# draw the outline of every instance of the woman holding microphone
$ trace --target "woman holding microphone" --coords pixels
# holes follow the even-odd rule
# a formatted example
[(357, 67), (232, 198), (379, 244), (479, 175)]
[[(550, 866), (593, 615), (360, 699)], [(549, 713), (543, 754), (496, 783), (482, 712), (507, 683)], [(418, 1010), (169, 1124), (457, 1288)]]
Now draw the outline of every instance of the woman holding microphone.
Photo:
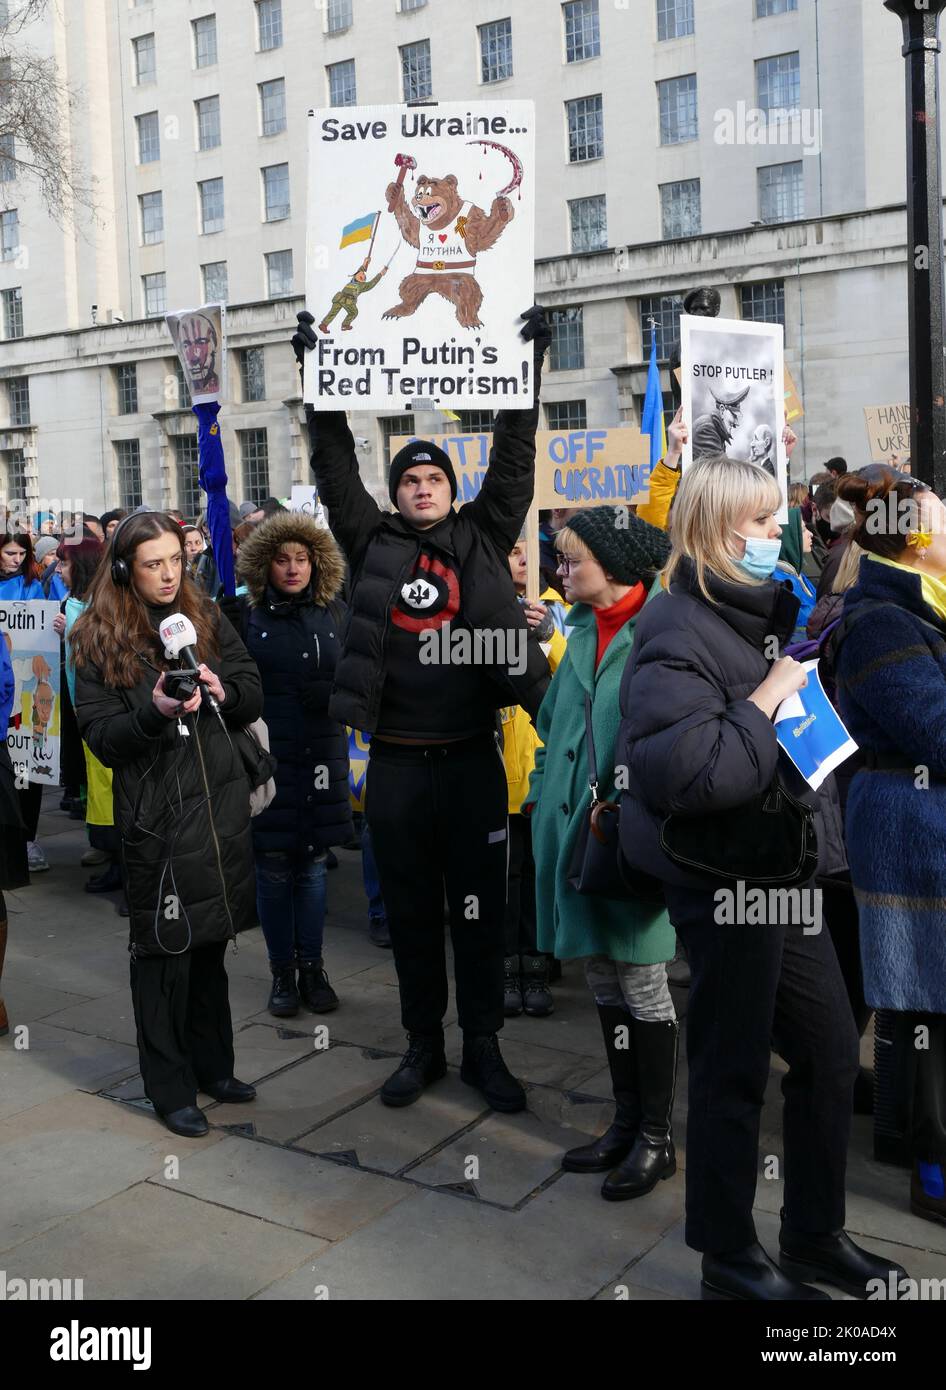
[[(110, 550), (89, 589), (87, 608), (69, 634), (76, 671), (76, 710), (80, 732), (94, 755), (113, 772), (115, 822), (121, 837), (123, 870), (130, 915), (131, 982), (143, 1082), (157, 1114), (173, 1132), (193, 1138), (207, 1133), (207, 1120), (196, 1104), (198, 1090), (221, 1102), (250, 1101), (256, 1091), (233, 1077), (233, 1040), (224, 957), (227, 941), (255, 923), (253, 858), (249, 827), (249, 785), (237, 744), (238, 730), (261, 716), (262, 694), (257, 669), (234, 630), (185, 575), (184, 539), (179, 525), (165, 513), (138, 512), (125, 519), (113, 534)], [(167, 659), (159, 628), (176, 614), (192, 623), (200, 662), (193, 694), (179, 688), (179, 674)], [(210, 708), (204, 690), (216, 700), (217, 711)]]

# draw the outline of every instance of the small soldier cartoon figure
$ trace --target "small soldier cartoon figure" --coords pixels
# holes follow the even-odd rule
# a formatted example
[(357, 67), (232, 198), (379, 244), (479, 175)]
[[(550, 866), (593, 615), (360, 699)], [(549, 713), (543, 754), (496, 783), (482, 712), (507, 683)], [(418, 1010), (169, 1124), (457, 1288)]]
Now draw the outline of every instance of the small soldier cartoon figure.
[(366, 279), (368, 262), (366, 259), (345, 286), (333, 296), (331, 308), (319, 325), (319, 330), (328, 333), (331, 322), (340, 312), (344, 311), (345, 318), (341, 326), (343, 331), (350, 331), (358, 314), (357, 300), (360, 295), (375, 288), (387, 271), (386, 266), (371, 280)]

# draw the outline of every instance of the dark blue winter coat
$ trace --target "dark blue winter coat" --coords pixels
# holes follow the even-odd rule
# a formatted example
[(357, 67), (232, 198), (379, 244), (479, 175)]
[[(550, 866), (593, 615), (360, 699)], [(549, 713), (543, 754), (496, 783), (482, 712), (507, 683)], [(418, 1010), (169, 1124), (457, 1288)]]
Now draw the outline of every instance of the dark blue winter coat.
[(851, 874), (858, 903), (865, 997), (873, 1007), (946, 1013), (946, 623), (923, 599), (919, 574), (862, 558), (857, 584), (845, 596), (845, 615), (871, 599), (891, 606), (864, 614), (840, 642), (835, 658), (838, 705), (850, 734), (867, 755), (902, 762), (903, 770), (862, 770), (854, 777), (847, 799), (846, 830)]
[[(346, 608), (336, 597), (344, 579), (344, 562), (332, 535), (301, 513), (280, 512), (259, 526), (240, 546), (237, 572), (248, 588), (248, 598), (223, 602), (259, 668), (264, 694), (263, 717), (268, 727), (271, 751), (278, 761), (275, 800), (251, 822), (256, 852), (316, 853), (349, 840), (353, 834), (349, 796), (348, 738), (345, 726), (327, 715), (328, 702), (340, 649), (340, 628)], [(304, 545), (313, 557), (313, 579), (307, 594), (287, 598), (268, 584), (271, 562), (288, 541)]]

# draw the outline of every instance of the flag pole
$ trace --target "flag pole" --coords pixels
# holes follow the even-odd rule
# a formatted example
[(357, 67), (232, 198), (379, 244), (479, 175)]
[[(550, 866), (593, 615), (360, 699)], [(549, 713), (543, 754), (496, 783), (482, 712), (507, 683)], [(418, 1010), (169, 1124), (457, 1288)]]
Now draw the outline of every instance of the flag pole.
[(368, 253), (365, 260), (366, 267), (370, 262), (377, 230), (380, 223), (381, 211), (379, 210), (375, 216), (375, 222)]

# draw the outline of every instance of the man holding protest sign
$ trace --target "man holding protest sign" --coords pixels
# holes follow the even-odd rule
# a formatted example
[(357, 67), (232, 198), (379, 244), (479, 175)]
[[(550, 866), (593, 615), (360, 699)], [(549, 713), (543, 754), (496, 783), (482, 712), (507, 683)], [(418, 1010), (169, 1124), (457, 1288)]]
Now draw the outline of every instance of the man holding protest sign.
[[(404, 1107), (447, 1072), (442, 1027), (448, 999), (443, 936), (444, 890), (450, 907), (458, 1015), (463, 1037), (462, 1080), (480, 1089), (491, 1108), (512, 1113), (525, 1107), (525, 1092), (503, 1063), (496, 1034), (503, 1024), (504, 921), (508, 840), (506, 778), (496, 733), (496, 709), (516, 703), (535, 715), (550, 678), (539, 644), (531, 642), (505, 559), (518, 538), (533, 496), (541, 364), (550, 336), (543, 311), (537, 305), (523, 315), (522, 339), (534, 343), (533, 408), (499, 412), (489, 466), (479, 496), (455, 512), (456, 480), (451, 459), (433, 444), (415, 441), (398, 452), (391, 464), (388, 488), (397, 513), (382, 513), (360, 480), (354, 440), (343, 412), (307, 413), (315, 478), (351, 571), (351, 614), (329, 708), (331, 716), (372, 735), (366, 807), (390, 930), (409, 1045), (401, 1064), (382, 1089), (383, 1103)], [(439, 631), (452, 622), (483, 640), (471, 660), (458, 659)], [(301, 368), (317, 341), (311, 315), (303, 312), (293, 344)]]

